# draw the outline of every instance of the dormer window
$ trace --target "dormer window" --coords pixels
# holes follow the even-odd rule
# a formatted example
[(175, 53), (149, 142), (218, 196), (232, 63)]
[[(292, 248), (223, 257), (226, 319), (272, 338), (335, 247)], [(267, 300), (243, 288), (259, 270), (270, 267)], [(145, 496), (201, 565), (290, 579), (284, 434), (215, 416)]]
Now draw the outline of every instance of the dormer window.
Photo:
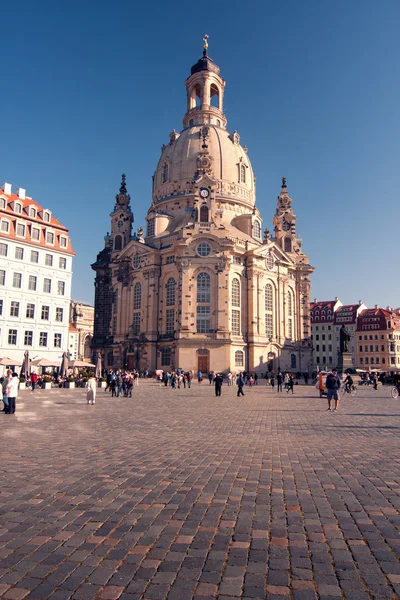
[(47, 222), (50, 222), (50, 213), (47, 211), (46, 210), (43, 214), (43, 220)]
[(60, 247), (65, 248), (67, 247), (67, 238), (63, 236), (60, 236)]
[(14, 206), (14, 212), (18, 213), (19, 214), (23, 213), (22, 212), (22, 205), (20, 203), (16, 202)]
[(10, 228), (10, 224), (8, 220), (2, 219), (1, 222), (1, 231), (5, 233), (9, 233)]
[(244, 164), (240, 164), (239, 171), (239, 182), (241, 183), (245, 183), (246, 181), (246, 168)]
[(39, 241), (40, 241), (40, 229), (36, 227), (32, 227), (31, 232), (31, 236), (32, 240)]
[(17, 223), (16, 226), (16, 235), (21, 237), (25, 237), (25, 225), (22, 223)]
[(166, 183), (168, 180), (169, 172), (168, 174), (169, 169), (168, 164), (164, 164), (163, 166), (162, 173), (162, 183)]
[(0, 207), (1, 209), (5, 209), (7, 205), (7, 202), (5, 198), (0, 198)]
[(48, 231), (46, 233), (46, 243), (50, 244), (54, 244), (54, 234), (55, 233)]
[(31, 207), (29, 210), (29, 216), (32, 218), (36, 218), (37, 216), (37, 210), (35, 208)]
[(261, 227), (260, 222), (256, 220), (253, 224), (253, 237), (260, 239), (261, 237)]

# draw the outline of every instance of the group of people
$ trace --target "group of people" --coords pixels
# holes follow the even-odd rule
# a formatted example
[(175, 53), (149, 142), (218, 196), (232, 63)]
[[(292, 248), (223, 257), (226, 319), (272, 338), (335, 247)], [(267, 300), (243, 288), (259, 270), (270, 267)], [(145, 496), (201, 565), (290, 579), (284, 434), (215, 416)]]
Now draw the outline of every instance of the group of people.
[(134, 386), (138, 386), (140, 374), (137, 370), (129, 371), (125, 371), (118, 369), (110, 369), (106, 375), (106, 386), (105, 391), (111, 392), (111, 397), (132, 397), (132, 390)]

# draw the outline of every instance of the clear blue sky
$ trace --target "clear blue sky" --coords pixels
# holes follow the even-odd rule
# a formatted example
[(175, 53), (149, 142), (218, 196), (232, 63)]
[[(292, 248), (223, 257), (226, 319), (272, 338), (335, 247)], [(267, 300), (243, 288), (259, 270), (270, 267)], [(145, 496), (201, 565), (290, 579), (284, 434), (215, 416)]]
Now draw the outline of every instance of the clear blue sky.
[(2, 6), (2, 63), (0, 179), (22, 188), (68, 227), (77, 256), (74, 261), (73, 298), (82, 301), (93, 302), (93, 273), (89, 266), (103, 246), (122, 172), (126, 173), (137, 227), (142, 224), (151, 199), (151, 180), (161, 149), (173, 127), (180, 131), (186, 106), (184, 81), (202, 52), (202, 35), (209, 33), (209, 54), (219, 65), (226, 81), (225, 106), (229, 131), (238, 130), (250, 156), (257, 179), (257, 202), (266, 226), (270, 227), (282, 175), (286, 176), (305, 250), (316, 269), (312, 279), (312, 298), (329, 299), (338, 296), (346, 304), (362, 299), (367, 305), (400, 306), (400, 284), (398, 276), (398, 196), (400, 108), (399, 58), (400, 38), (398, 31), (400, 8), (399, 0), (288, 0), (284, 2), (265, 0), (220, 0), (200, 5), (180, 0), (171, 2), (93, 1), (20, 1)]

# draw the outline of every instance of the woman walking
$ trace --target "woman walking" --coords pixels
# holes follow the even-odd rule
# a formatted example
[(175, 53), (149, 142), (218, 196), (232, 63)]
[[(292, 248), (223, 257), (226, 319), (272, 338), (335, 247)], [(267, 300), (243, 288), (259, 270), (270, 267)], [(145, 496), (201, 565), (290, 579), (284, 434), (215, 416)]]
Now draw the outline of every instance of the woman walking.
[(96, 392), (97, 383), (93, 373), (89, 373), (89, 377), (87, 383), (86, 382), (87, 394), (87, 404), (95, 404)]

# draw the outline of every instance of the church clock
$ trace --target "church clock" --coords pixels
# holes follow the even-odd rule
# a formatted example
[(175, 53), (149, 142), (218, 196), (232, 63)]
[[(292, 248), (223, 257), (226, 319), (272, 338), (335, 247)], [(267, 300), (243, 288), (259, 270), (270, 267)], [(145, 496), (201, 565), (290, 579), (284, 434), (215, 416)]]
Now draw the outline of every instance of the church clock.
[(285, 231), (289, 231), (291, 229), (291, 225), (288, 221), (284, 221), (283, 224), (283, 230)]

